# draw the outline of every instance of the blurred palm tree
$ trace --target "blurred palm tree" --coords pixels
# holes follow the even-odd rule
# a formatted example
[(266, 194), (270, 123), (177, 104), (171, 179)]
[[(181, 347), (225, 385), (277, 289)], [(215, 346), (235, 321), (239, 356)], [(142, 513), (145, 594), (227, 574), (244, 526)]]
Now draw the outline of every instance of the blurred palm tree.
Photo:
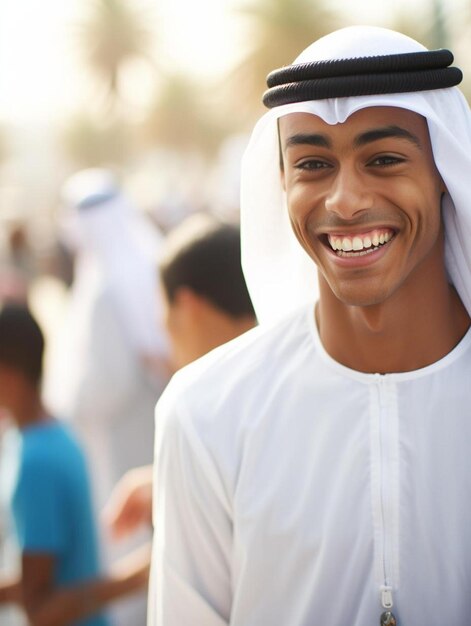
[(468, 2), (461, 4), (453, 14), (453, 27), (454, 40), (452, 43), (452, 50), (455, 52), (458, 66), (463, 70), (464, 76), (463, 82), (460, 86), (468, 100), (471, 107), (471, 65), (470, 61), (471, 57), (471, 2), (468, 0)]
[(105, 123), (98, 121), (86, 114), (80, 114), (71, 120), (61, 135), (62, 146), (67, 157), (78, 167), (90, 167), (116, 165), (126, 163), (132, 155), (132, 135), (127, 125), (116, 121)]
[[(404, 34), (414, 39), (430, 49), (440, 47), (435, 41), (438, 27), (435, 24), (435, 16), (433, 11), (425, 12), (421, 13), (420, 19), (417, 19), (417, 15), (413, 8), (409, 8), (403, 5), (400, 9), (396, 9), (393, 14), (391, 22), (388, 27)], [(442, 24), (439, 28), (443, 28)]]
[(222, 140), (231, 129), (220, 119), (204, 89), (187, 75), (178, 73), (162, 77), (161, 87), (149, 112), (144, 127), (145, 142), (179, 152), (196, 152), (207, 158), (214, 156)]
[(130, 0), (89, 0), (90, 12), (88, 18), (80, 27), (80, 44), (84, 51), (86, 59), (91, 70), (105, 87), (109, 101), (114, 105), (119, 98), (120, 94), (120, 75), (126, 63), (136, 58), (144, 58), (150, 60), (150, 51), (152, 39), (154, 35), (149, 26), (149, 17), (148, 12), (135, 6)]
[(444, 48), (450, 46), (447, 20), (446, 15), (447, 13), (444, 5), (443, 0), (432, 0), (432, 9), (433, 13), (432, 26), (432, 48)]
[(445, 13), (442, 0), (433, 0), (429, 7), (429, 11), (422, 13), (419, 20), (413, 8), (404, 7), (394, 13), (390, 27), (411, 37), (430, 49), (449, 47), (455, 54), (455, 63), (464, 70), (464, 79), (460, 88), (469, 101), (471, 97), (471, 76), (467, 75), (465, 64), (471, 52), (471, 3), (469, 7), (469, 12), (467, 16), (464, 5), (453, 12)]
[(329, 8), (326, 0), (256, 0), (252, 0), (235, 10), (249, 22), (248, 42), (247, 46), (249, 50), (236, 67), (230, 80), (231, 96), (234, 100), (235, 108), (244, 121), (250, 121), (262, 111), (261, 96), (266, 87), (266, 76), (272, 70), (291, 63), (302, 50), (318, 38), (343, 25), (341, 18)]

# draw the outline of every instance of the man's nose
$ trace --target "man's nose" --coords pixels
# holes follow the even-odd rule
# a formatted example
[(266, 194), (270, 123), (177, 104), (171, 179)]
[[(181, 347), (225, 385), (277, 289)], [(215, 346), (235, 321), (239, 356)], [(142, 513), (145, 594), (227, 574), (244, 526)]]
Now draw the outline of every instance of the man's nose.
[(325, 198), (325, 206), (326, 210), (335, 213), (344, 220), (351, 220), (358, 216), (358, 214), (373, 207), (373, 194), (369, 189), (363, 176), (352, 166), (340, 167)]

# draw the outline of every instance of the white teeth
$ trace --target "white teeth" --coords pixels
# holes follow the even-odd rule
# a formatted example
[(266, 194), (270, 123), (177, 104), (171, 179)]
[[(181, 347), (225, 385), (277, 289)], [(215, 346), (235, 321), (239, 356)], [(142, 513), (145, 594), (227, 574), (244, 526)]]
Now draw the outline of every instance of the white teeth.
[(352, 246), (353, 250), (358, 251), (363, 249), (364, 245), (363, 240), (359, 237), (354, 237), (352, 242)]
[(328, 236), (328, 240), (331, 247), (335, 251), (348, 253), (353, 251), (352, 255), (360, 253), (361, 254), (366, 251), (371, 251), (381, 245), (390, 241), (394, 234), (390, 232), (383, 232), (381, 233), (375, 232), (371, 235), (348, 237), (342, 237)]
[(346, 238), (343, 238), (341, 248), (344, 251), (351, 251), (353, 247), (352, 245), (352, 241), (348, 238), (344, 237)]
[(379, 246), (386, 243), (392, 239), (394, 233), (388, 231), (380, 233), (376, 231), (371, 235), (365, 235), (363, 236), (355, 235), (355, 237), (336, 237), (329, 234), (328, 239), (331, 248), (343, 256), (343, 253), (351, 253), (346, 256), (361, 255), (368, 252), (373, 252)]
[(337, 238), (333, 237), (329, 235), (328, 238), (329, 243), (333, 250), (341, 250), (341, 240)]

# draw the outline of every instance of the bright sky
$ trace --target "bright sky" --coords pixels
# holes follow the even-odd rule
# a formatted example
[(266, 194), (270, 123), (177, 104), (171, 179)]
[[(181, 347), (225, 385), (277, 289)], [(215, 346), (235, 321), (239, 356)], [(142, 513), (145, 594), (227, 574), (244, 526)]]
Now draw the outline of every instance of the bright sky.
[[(85, 106), (92, 93), (85, 84), (79, 60), (76, 24), (87, 8), (87, 0), (3, 0), (0, 4), (0, 120), (33, 123), (52, 120), (65, 116), (72, 110)], [(160, 34), (159, 49), (164, 51), (165, 61), (169, 61), (198, 73), (209, 75), (222, 71), (235, 56), (239, 45), (237, 23), (231, 11), (242, 0), (132, 0), (131, 4), (142, 5), (155, 15)], [(393, 9), (405, 4), (408, 0), (377, 1), (373, 0), (333, 0), (332, 4), (337, 5), (351, 16), (354, 21), (380, 24)], [(415, 10), (423, 2), (428, 0), (415, 0)], [(456, 3), (465, 0), (452, 0)]]
[[(51, 119), (77, 107), (77, 103), (84, 100), (84, 94), (89, 95), (89, 86), (84, 86), (84, 77), (81, 67), (76, 25), (83, 17), (87, 4), (86, 0), (42, 0), (36, 3), (29, 0), (4, 0), (0, 5), (0, 119), (7, 121), (37, 121)], [(150, 9), (160, 33), (159, 49), (163, 49), (167, 59), (183, 67), (200, 68), (206, 74), (209, 66), (214, 74), (221, 70), (233, 53), (236, 45), (234, 24), (228, 12), (234, 0), (159, 0), (158, 6), (154, 0), (136, 0), (135, 4)]]
[[(87, 7), (86, 0), (42, 0), (38, 2), (27, 0), (3, 0), (0, 4), (0, 118), (5, 121), (34, 122), (53, 119), (57, 115), (61, 116), (84, 100), (84, 92), (88, 95), (80, 69), (76, 30), (74, 25)], [(236, 21), (230, 12), (238, 0), (157, 0), (136, 0), (136, 4), (149, 8), (157, 18), (161, 34), (160, 49), (164, 49), (169, 59), (182, 66), (190, 67), (199, 73), (208, 74), (220, 72), (235, 55), (237, 44)], [(364, 2), (363, 6), (377, 7), (384, 3)]]
[(25, 118), (40, 119), (48, 114), (49, 109), (54, 101), (63, 103), (72, 89), (72, 78), (67, 71), (70, 67), (71, 60), (70, 56), (68, 25), (74, 17), (73, 9), (75, 3), (67, 0), (43, 0), (36, 2), (25, 0), (7, 0), (1, 3), (0, 12), (0, 114), (2, 118), (21, 121)]

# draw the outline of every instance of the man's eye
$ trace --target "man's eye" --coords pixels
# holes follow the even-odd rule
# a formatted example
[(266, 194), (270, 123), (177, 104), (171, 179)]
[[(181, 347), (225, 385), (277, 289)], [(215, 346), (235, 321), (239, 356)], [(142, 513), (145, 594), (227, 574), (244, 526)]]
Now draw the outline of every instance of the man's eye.
[(309, 159), (311, 160), (304, 161), (296, 165), (296, 169), (307, 170), (311, 171), (312, 170), (317, 170), (324, 169), (329, 167), (328, 163), (319, 160)]
[(369, 162), (369, 165), (376, 166), (385, 167), (398, 164), (403, 162), (405, 160), (398, 157), (393, 156), (389, 155), (384, 155), (376, 158)]

